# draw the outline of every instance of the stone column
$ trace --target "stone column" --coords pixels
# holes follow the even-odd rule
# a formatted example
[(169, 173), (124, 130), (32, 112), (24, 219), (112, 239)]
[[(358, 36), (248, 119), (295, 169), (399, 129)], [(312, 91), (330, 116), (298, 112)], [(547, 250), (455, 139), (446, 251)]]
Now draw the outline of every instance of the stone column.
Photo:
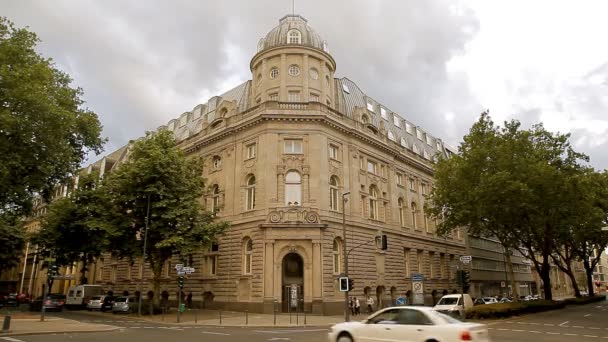
[(313, 241), (312, 246), (313, 246), (312, 253), (312, 314), (323, 314), (323, 295), (322, 291), (323, 281), (323, 271), (322, 252), (321, 245), (320, 241)]
[(268, 314), (272, 314), (274, 309), (274, 264), (274, 241), (265, 241), (264, 260), (264, 295), (263, 312)]
[(279, 97), (281, 102), (287, 102), (288, 100), (287, 87), (286, 89), (287, 71), (288, 73), (287, 67), (286, 54), (281, 54), (280, 69), (279, 73), (280, 83), (280, 92)]
[(268, 95), (266, 91), (263, 90), (267, 89), (267, 85), (263, 84), (265, 79), (269, 78), (267, 63), (267, 59), (263, 59), (262, 62), (262, 68), (261, 72), (262, 76), (262, 80), (260, 81), (260, 85), (257, 89), (262, 92), (261, 96), (262, 102), (264, 102), (268, 100)]
[(303, 78), (303, 92), (301, 100), (303, 102), (308, 102), (310, 97), (309, 90), (309, 60), (308, 55), (304, 55), (303, 58), (303, 69), (301, 73), (301, 74)]

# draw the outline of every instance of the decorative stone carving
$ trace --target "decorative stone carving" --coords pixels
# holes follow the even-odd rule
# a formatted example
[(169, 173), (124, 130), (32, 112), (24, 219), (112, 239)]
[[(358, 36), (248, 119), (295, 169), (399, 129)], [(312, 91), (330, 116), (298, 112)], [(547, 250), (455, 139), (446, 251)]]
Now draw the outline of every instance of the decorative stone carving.
[(297, 207), (280, 207), (275, 210), (271, 211), (267, 216), (267, 223), (304, 223), (315, 224), (320, 223), (320, 217), (316, 209), (307, 208), (303, 207)]

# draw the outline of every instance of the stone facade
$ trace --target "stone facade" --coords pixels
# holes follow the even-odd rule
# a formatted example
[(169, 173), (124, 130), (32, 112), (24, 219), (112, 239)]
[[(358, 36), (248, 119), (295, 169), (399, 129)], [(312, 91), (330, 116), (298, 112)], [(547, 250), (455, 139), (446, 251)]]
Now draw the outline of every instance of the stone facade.
[[(186, 279), (185, 293), (192, 292), (193, 300), (206, 306), (261, 312), (300, 310), (321, 314), (337, 314), (342, 312), (344, 296), (339, 292), (337, 279), (343, 272), (342, 244), (347, 243), (350, 276), (354, 281), (353, 297), (374, 296), (378, 308), (393, 303), (398, 296), (412, 297), (412, 274), (424, 274), (424, 299), (430, 305), (444, 293), (456, 291), (455, 275), (448, 265), (465, 253), (464, 233), (459, 231), (446, 238), (436, 236), (434, 223), (424, 213), (426, 197), (433, 185), (432, 160), (436, 154), (453, 154), (441, 141), (368, 96), (349, 79), (334, 79), (336, 63), (328, 52), (327, 46), (301, 16), (285, 16), (258, 45), (258, 51), (251, 62), (252, 79), (158, 128), (171, 130), (189, 157), (204, 159), (208, 193), (203, 200), (208, 210), (216, 211), (218, 219), (229, 221), (232, 226), (211, 246), (207, 246), (188, 263), (197, 270)], [(117, 293), (150, 288), (151, 271), (139, 261), (132, 263), (107, 256), (90, 266), (87, 279)], [(129, 153), (126, 145), (88, 168), (109, 172), (119, 166)], [(176, 290), (175, 258), (166, 264), (161, 288), (174, 299)], [(381, 234), (388, 235), (388, 250), (380, 250), (374, 239)], [(346, 238), (342, 233), (342, 219), (346, 222)]]

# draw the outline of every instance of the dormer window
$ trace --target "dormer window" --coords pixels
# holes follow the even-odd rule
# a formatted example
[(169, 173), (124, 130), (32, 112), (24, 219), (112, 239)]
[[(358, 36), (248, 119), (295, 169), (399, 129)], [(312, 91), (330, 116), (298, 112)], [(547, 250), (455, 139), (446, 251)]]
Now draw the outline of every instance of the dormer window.
[(294, 29), (293, 29), (288, 32), (288, 43), (291, 44), (301, 44), (301, 34), (298, 30)]

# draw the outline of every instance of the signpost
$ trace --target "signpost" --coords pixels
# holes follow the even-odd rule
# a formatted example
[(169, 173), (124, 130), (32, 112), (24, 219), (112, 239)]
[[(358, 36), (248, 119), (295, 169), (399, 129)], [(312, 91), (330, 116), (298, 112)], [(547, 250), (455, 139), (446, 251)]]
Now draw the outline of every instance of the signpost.
[(422, 274), (415, 273), (411, 275), (412, 283), (412, 304), (424, 305), (424, 275)]
[(398, 297), (396, 301), (396, 305), (397, 305), (401, 306), (406, 305), (406, 301), (404, 297)]
[(195, 272), (195, 269), (192, 267), (185, 266), (182, 264), (176, 264), (175, 266), (176, 272), (178, 276), (178, 286), (179, 290), (178, 295), (178, 300), (177, 321), (179, 324), (180, 320), (180, 316), (182, 311), (185, 311), (182, 307), (182, 292), (184, 281), (184, 276), (187, 275), (191, 274)]
[(472, 256), (468, 255), (462, 255), (464, 256), (460, 256), (460, 260), (463, 264), (467, 264), (471, 262), (472, 258)]

